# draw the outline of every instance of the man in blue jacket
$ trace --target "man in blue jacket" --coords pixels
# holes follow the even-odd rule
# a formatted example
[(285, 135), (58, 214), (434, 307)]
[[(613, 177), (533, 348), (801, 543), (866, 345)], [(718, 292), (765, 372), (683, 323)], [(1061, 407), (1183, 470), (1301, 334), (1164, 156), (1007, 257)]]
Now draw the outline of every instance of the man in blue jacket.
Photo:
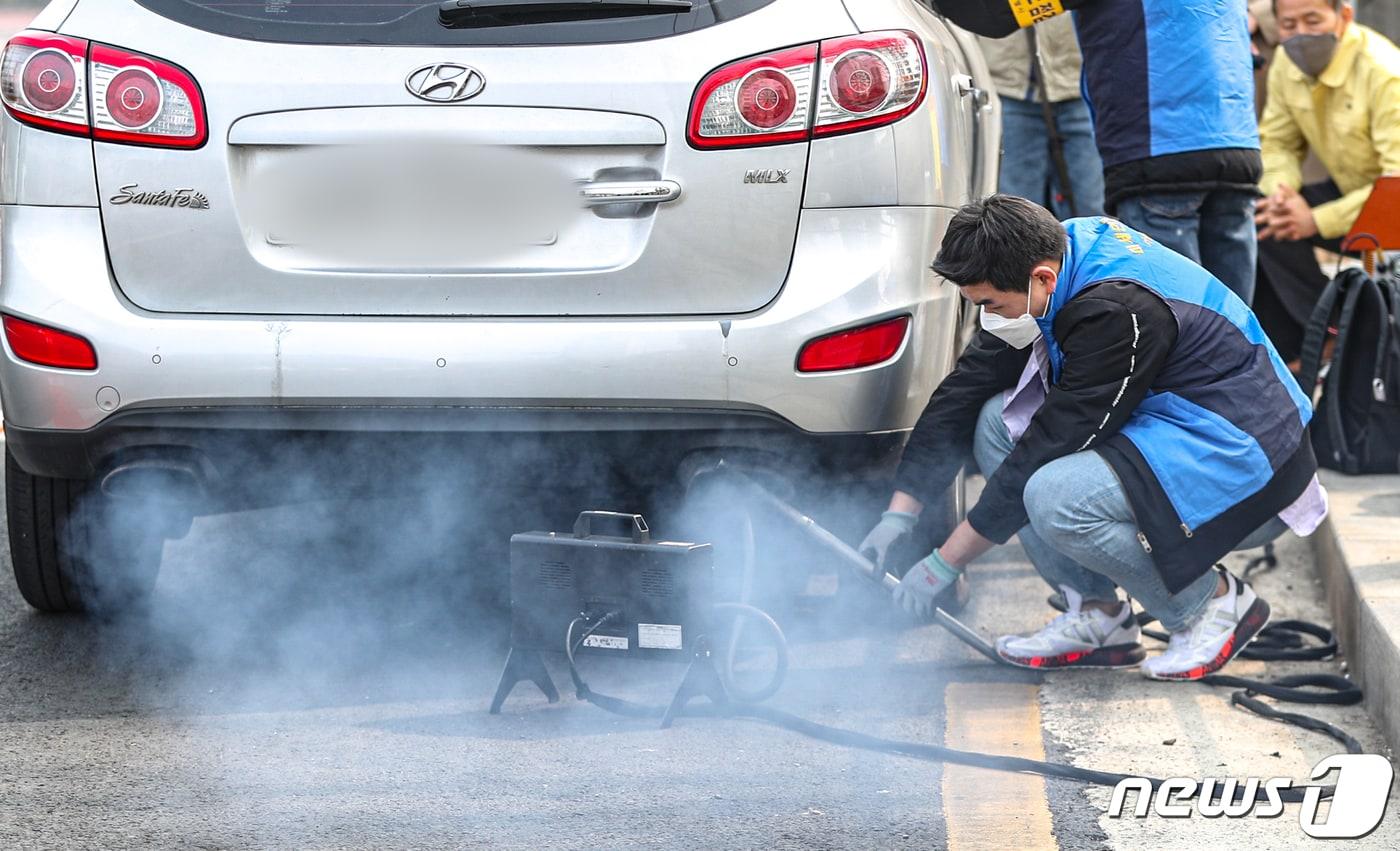
[(1253, 296), (1257, 242), (1253, 221), (1253, 206), (1262, 165), (1254, 107), (1253, 61), (1245, 2), (1238, 0), (933, 0), (934, 7), (961, 26), (993, 39), (1072, 10), (1083, 57), (1083, 88), (1093, 116), (1097, 146), (1104, 165), (1105, 210), (1206, 268), (1249, 304)]
[[(1268, 621), (1269, 604), (1216, 563), (1227, 551), (1262, 545), (1288, 528), (1309, 535), (1327, 513), (1306, 428), (1313, 411), (1247, 306), (1208, 271), (1118, 221), (1103, 217), (1058, 220), (1024, 198), (996, 195), (964, 207), (953, 217), (933, 268), (982, 310), (982, 330), (934, 393), (905, 450), (888, 510), (860, 547), (882, 566), (893, 545), (912, 532), (923, 505), (948, 487), (971, 449), (988, 482), (978, 503), (944, 543), (906, 573), (895, 596), (904, 609), (923, 616), (972, 559), (1016, 533), (1041, 577), (1062, 592), (1070, 610), (1031, 636), (1003, 636), (996, 645), (1002, 658), (1027, 667), (1120, 667), (1141, 664), (1145, 675), (1161, 679), (1195, 679), (1222, 668)], [(1147, 661), (1130, 603), (1119, 598), (1120, 587), (1172, 633), (1168, 651)]]
[(1083, 58), (1083, 85), (1094, 116), (1096, 140), (1105, 168), (1105, 208), (1127, 224), (1203, 266), (1249, 304), (1253, 297), (1257, 243), (1253, 214), (1262, 165), (1255, 111), (1253, 69), (1246, 5), (1242, 0), (1091, 0), (1074, 12)]

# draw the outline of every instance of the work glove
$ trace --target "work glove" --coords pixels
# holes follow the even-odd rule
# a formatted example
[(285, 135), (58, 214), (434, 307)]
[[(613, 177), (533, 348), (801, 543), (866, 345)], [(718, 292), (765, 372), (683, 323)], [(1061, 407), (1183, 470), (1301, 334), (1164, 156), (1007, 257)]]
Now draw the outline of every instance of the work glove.
[(893, 593), (895, 603), (909, 613), (921, 618), (931, 617), (938, 596), (956, 583), (962, 571), (950, 565), (935, 548), (931, 554), (910, 568)]
[(885, 561), (892, 547), (909, 537), (917, 526), (918, 516), (909, 513), (894, 511), (885, 511), (880, 521), (867, 535), (858, 548), (860, 554), (873, 562), (879, 571), (886, 572)]

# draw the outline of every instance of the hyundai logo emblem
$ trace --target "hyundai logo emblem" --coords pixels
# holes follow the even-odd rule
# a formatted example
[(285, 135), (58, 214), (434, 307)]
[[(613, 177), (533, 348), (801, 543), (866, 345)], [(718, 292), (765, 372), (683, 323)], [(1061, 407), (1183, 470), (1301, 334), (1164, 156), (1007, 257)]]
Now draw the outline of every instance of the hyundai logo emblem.
[(479, 95), (485, 89), (485, 80), (481, 72), (470, 66), (448, 62), (420, 66), (407, 76), (405, 84), (410, 93), (423, 100), (442, 103), (463, 101)]

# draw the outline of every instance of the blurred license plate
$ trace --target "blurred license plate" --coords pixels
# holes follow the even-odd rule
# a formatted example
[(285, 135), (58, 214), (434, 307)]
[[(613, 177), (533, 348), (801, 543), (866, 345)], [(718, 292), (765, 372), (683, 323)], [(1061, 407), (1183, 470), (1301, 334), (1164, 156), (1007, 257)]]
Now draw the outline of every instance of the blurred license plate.
[(514, 151), (436, 150), (407, 155), (386, 149), (358, 149), (316, 153), (284, 171), (285, 176), (268, 195), (266, 241), (273, 246), (307, 248), (345, 255), (421, 257), (425, 255), (508, 252), (531, 246), (549, 246), (558, 242), (560, 227), (577, 207), (571, 182), (535, 158)]

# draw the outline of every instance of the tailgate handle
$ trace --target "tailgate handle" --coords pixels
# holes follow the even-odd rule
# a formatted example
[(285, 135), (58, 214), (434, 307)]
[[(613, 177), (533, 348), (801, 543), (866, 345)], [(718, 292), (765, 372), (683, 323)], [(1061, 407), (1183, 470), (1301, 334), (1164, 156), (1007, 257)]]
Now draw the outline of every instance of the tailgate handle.
[(669, 180), (657, 180), (653, 181), (612, 181), (584, 183), (580, 189), (580, 196), (586, 206), (590, 207), (616, 204), (648, 204), (674, 201), (681, 196), (681, 187), (679, 183)]

